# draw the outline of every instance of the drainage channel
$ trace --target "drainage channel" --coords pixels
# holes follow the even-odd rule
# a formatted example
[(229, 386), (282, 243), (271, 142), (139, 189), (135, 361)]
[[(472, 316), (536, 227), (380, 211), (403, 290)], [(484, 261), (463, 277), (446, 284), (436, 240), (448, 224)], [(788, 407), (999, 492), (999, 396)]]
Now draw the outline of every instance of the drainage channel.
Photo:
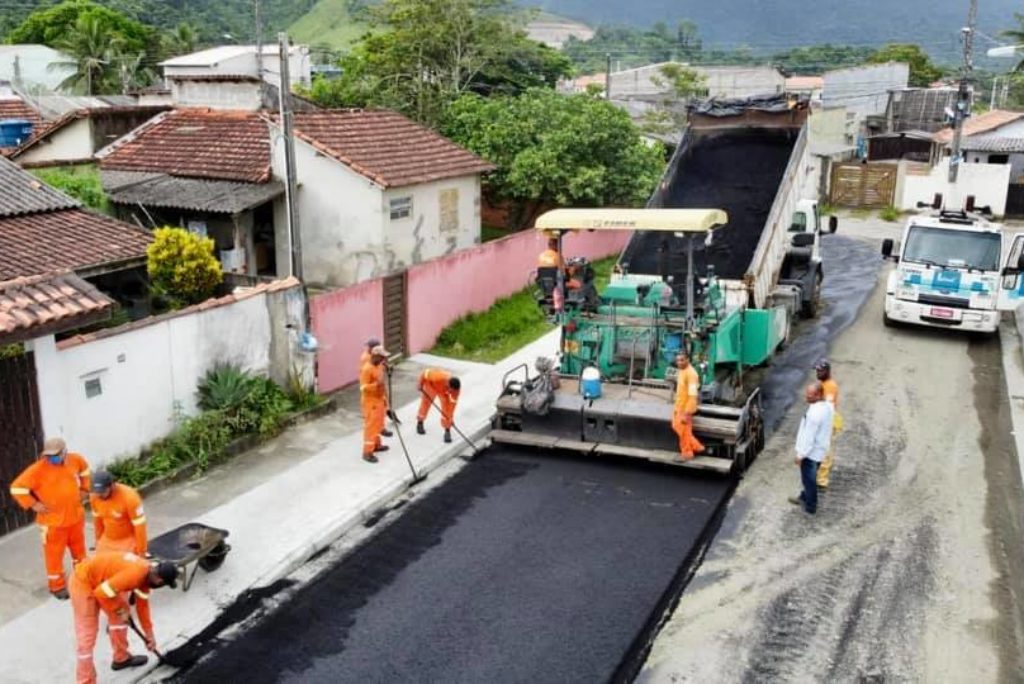
[[(180, 682), (230, 681), (243, 671), (248, 682), (309, 681), (630, 681), (640, 667), (663, 619), (675, 606), (725, 514), (734, 483), (634, 462), (606, 461), (506, 447), (492, 447), (442, 485), (410, 504), (369, 539), (290, 597), (288, 601), (228, 641), (207, 633), (202, 643), (189, 643), (189, 661), (199, 661), (173, 677)], [(763, 378), (770, 426), (785, 414), (815, 358), (824, 355), (831, 340), (853, 321), (875, 282), (879, 259), (862, 244), (835, 237), (826, 244), (825, 314), (815, 324), (807, 326)]]

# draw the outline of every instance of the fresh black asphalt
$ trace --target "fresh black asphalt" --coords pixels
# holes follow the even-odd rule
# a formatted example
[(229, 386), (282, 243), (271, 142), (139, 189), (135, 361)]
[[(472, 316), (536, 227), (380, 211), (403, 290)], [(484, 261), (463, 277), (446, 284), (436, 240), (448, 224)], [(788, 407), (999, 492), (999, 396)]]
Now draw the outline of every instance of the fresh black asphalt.
[(373, 682), (396, 681), (445, 682), (596, 682), (611, 678), (680, 572), (730, 488), (729, 482), (631, 462), (602, 461), (493, 447), (450, 480), (411, 505), (396, 520), (297, 595), (289, 603), (179, 677), (187, 682)]

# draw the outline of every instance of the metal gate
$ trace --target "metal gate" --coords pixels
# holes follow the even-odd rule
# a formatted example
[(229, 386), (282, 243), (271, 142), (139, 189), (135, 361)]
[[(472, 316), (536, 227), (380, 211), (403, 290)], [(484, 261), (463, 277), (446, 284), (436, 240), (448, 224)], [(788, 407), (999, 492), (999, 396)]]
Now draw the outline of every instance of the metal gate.
[(406, 271), (402, 273), (385, 277), (383, 283), (383, 304), (384, 344), (387, 350), (393, 354), (405, 355), (406, 345), (406, 300), (407, 282)]
[(898, 168), (897, 164), (879, 163), (844, 163), (834, 165), (832, 169), (830, 201), (833, 205), (851, 207), (882, 207), (894, 205)]
[(1006, 208), (1005, 213), (1006, 217), (1020, 218), (1024, 217), (1024, 184), (1010, 184), (1008, 187)]
[(34, 358), (30, 351), (22, 355), (10, 358), (0, 358), (0, 442), (0, 535), (6, 534), (31, 522), (31, 514), (22, 510), (10, 495), (9, 486), (11, 481), (29, 464), (37, 457), (42, 443), (42, 422), (39, 409)]

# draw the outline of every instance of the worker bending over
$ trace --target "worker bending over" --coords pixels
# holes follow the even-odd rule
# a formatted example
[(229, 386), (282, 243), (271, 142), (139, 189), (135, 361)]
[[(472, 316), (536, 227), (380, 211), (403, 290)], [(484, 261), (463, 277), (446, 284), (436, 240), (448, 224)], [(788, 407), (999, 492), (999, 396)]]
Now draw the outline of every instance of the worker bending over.
[(93, 653), (98, 630), (100, 609), (107, 614), (108, 632), (113, 652), (112, 669), (116, 671), (144, 665), (148, 659), (145, 655), (132, 655), (128, 648), (128, 622), (131, 618), (130, 606), (126, 597), (133, 593), (140, 626), (145, 636), (147, 649), (155, 653), (156, 646), (148, 600), (150, 589), (168, 586), (175, 589), (178, 570), (174, 564), (166, 561), (151, 562), (130, 552), (107, 551), (98, 553), (78, 565), (73, 573), (70, 592), (75, 622), (77, 662), (76, 677), (78, 684), (92, 684), (97, 681)]
[(441, 424), (444, 430), (444, 443), (452, 442), (451, 431), (454, 413), (461, 389), (461, 380), (446, 371), (438, 369), (426, 369), (421, 374), (418, 381), (418, 388), (421, 394), (421, 399), (417, 419), (416, 432), (421, 435), (425, 434), (424, 422), (436, 398), (440, 401)]
[(360, 387), (361, 405), (364, 421), (362, 459), (371, 463), (379, 462), (374, 453), (386, 451), (390, 448), (381, 442), (381, 433), (388, 410), (384, 373), (388, 352), (378, 344), (370, 350), (370, 361), (362, 366), (359, 381)]
[(843, 420), (838, 408), (839, 388), (832, 376), (830, 362), (822, 358), (815, 366), (816, 377), (821, 384), (825, 401), (831, 405), (833, 410), (832, 435), (828, 451), (825, 455), (817, 472), (817, 484), (819, 489), (827, 489), (830, 483), (830, 473), (834, 462), (836, 436), (843, 429)]
[(693, 417), (697, 411), (700, 383), (698, 374), (690, 363), (688, 355), (684, 353), (677, 355), (676, 360), (678, 371), (675, 404), (672, 423), (672, 428), (679, 437), (679, 441), (681, 457), (684, 461), (693, 459), (696, 454), (704, 451), (704, 446), (695, 436), (693, 432)]
[[(361, 354), (358, 368), (359, 372), (365, 364), (370, 362), (372, 349), (382, 344), (380, 340), (375, 337), (371, 337), (366, 341), (364, 350)], [(393, 433), (385, 428), (382, 423), (382, 428), (380, 434), (383, 437), (389, 437), (393, 436)], [(385, 410), (387, 411), (388, 405)]]
[(85, 559), (86, 545), (84, 529), (85, 515), (81, 494), (89, 491), (90, 475), (87, 463), (80, 454), (68, 452), (65, 441), (60, 438), (50, 438), (45, 441), (40, 457), (23, 471), (11, 484), (10, 493), (22, 508), (36, 512), (36, 521), (41, 530), (48, 586), (52, 596), (65, 601), (68, 597), (64, 571), (64, 554), (69, 548), (74, 565)]
[(104, 470), (97, 470), (92, 477), (90, 503), (93, 514), (97, 552), (110, 551), (133, 552), (140, 556), (145, 556), (148, 546), (146, 518), (141, 497), (136, 490), (129, 486), (115, 481), (112, 475)]

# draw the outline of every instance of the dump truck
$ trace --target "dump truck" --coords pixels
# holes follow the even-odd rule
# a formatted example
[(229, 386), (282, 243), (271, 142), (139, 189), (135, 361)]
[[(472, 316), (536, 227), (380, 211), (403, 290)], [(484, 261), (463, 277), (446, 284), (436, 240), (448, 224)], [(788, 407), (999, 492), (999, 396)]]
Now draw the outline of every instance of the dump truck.
[[(688, 128), (646, 210), (557, 209), (540, 216), (535, 228), (559, 239), (572, 230), (633, 230), (608, 286), (595, 298), (587, 292), (587, 268), (577, 268), (583, 283), (567, 289), (568, 273), (557, 272), (552, 307), (562, 333), (556, 382), (546, 382), (546, 369), (518, 368), (503, 380), (492, 432), (493, 441), (603, 455), (635, 457), (683, 467), (740, 475), (764, 446), (764, 428), (759, 390), (744, 385), (744, 369), (766, 364), (789, 337), (792, 319), (800, 313), (815, 316), (824, 275), (820, 255), (822, 224), (816, 200), (801, 193), (818, 189), (816, 174), (807, 148), (806, 103), (772, 99), (707, 103), (691, 109)], [(673, 360), (679, 352), (687, 352), (700, 377), (700, 405), (693, 429), (707, 448), (703, 456), (682, 461), (671, 423), (676, 368)], [(538, 401), (538, 388), (550, 397)], [(589, 382), (599, 376), (599, 391)], [(827, 230), (837, 229), (833, 218)]]

